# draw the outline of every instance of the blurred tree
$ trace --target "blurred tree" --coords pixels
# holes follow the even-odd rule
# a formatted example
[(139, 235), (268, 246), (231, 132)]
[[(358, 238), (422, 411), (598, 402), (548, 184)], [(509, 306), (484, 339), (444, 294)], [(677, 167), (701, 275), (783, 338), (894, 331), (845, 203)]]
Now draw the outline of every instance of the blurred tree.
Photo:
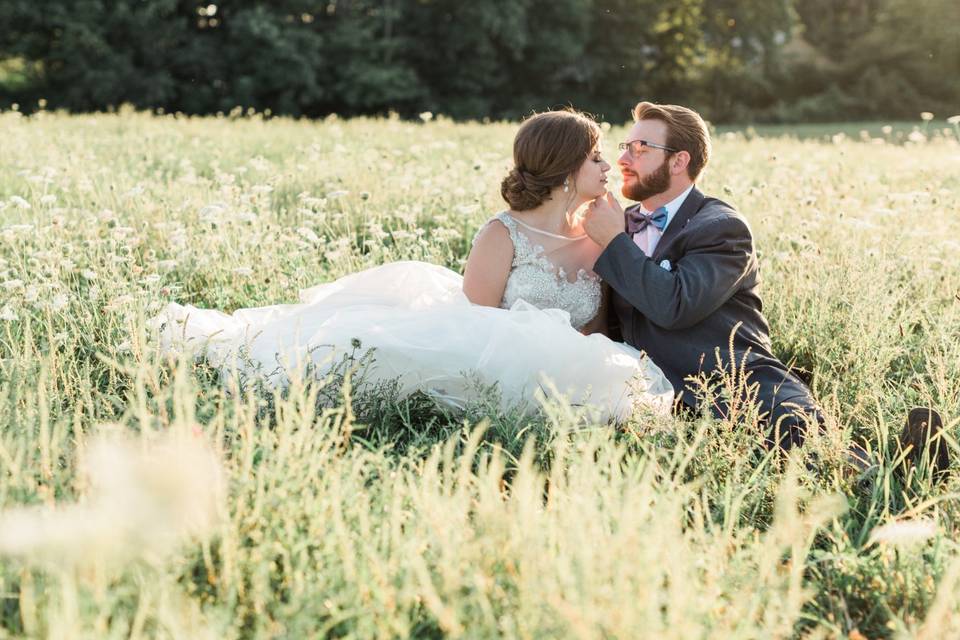
[(583, 109), (593, 108), (585, 89), (589, 76), (588, 43), (590, 32), (590, 15), (594, 3), (590, 0), (526, 0), (522, 40), (519, 49), (512, 50), (509, 58), (504, 61), (510, 75), (507, 86), (498, 104), (497, 116), (519, 117), (528, 114), (532, 109), (541, 110), (571, 105)]
[(420, 110), (428, 95), (429, 88), (409, 58), (408, 53), (418, 45), (400, 27), (406, 22), (407, 0), (333, 0), (324, 6), (314, 17), (321, 40), (323, 72), (314, 74), (318, 81), (328, 88), (328, 94), (315, 108), (321, 112), (336, 112), (345, 114), (385, 112), (390, 109), (409, 115)]
[(408, 117), (427, 110), (460, 118), (517, 117), (535, 110), (572, 104), (616, 123), (627, 119), (631, 105), (642, 99), (688, 103), (714, 121), (791, 120), (915, 116), (919, 110), (956, 111), (960, 100), (960, 40), (952, 33), (960, 15), (958, 0), (524, 0), (223, 0), (28, 0), (0, 1), (0, 105), (19, 102), (28, 110), (42, 96), (53, 107), (92, 111), (129, 102), (139, 107), (205, 113), (248, 107), (292, 115), (365, 114), (394, 110)]
[(668, 3), (657, 0), (596, 0), (590, 18), (590, 37), (587, 47), (586, 74), (586, 99), (593, 108), (615, 123), (628, 120), (631, 107), (640, 100), (671, 101), (681, 100), (687, 95), (704, 52), (703, 32), (701, 28), (702, 0), (678, 0)]
[(870, 112), (875, 117), (891, 114), (914, 119), (920, 111), (933, 111), (946, 118), (960, 112), (960, 41), (956, 31), (960, 21), (960, 3), (955, 0), (888, 0), (877, 14), (875, 28), (862, 36), (846, 61), (847, 79), (855, 82), (857, 101), (871, 106)]
[(773, 117), (784, 120), (828, 120), (881, 118), (885, 117), (914, 118), (922, 111), (955, 111), (960, 103), (960, 83), (949, 80), (960, 74), (960, 42), (955, 33), (955, 26), (960, 20), (960, 4), (954, 0), (848, 0), (796, 0), (796, 8), (801, 20), (800, 43), (808, 43), (813, 48), (800, 54), (782, 79), (783, 95)]
[(456, 117), (473, 117), (495, 111), (498, 103), (509, 97), (511, 74), (510, 64), (515, 64), (526, 41), (526, 1), (494, 0), (464, 3), (457, 0), (408, 0), (403, 15), (403, 24), (397, 26), (411, 45), (404, 55), (428, 88), (423, 105), (427, 110), (446, 113)]
[(747, 117), (750, 109), (768, 107), (776, 102), (779, 96), (776, 80), (783, 68), (782, 45), (789, 39), (794, 20), (790, 0), (704, 0), (704, 24), (706, 56), (697, 86), (703, 110), (712, 118), (723, 121), (741, 120)]
[(28, 0), (8, 0), (0, 5), (0, 24), (9, 26), (0, 30), (0, 55), (42, 62), (30, 91), (34, 94), (47, 97), (51, 105), (61, 105), (76, 109), (97, 109), (137, 96), (140, 105), (163, 104), (177, 91), (176, 80), (167, 72), (164, 52), (190, 46), (190, 39), (183, 23), (173, 19), (179, 4), (176, 0), (146, 0), (136, 3), (95, 0), (51, 0), (40, 5)]
[(876, 23), (878, 13), (887, 0), (794, 0), (796, 11), (802, 24), (802, 34), (805, 40), (828, 56), (831, 60), (842, 60), (853, 43), (873, 28)]

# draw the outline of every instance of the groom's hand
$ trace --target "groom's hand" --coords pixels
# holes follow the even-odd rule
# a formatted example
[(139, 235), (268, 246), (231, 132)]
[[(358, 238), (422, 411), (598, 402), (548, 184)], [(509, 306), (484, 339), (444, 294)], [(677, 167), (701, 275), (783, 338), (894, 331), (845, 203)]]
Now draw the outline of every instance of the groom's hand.
[(584, 228), (589, 237), (601, 247), (605, 249), (610, 242), (618, 235), (624, 231), (625, 225), (623, 209), (612, 193), (608, 192), (605, 196), (600, 196), (589, 204), (584, 219)]

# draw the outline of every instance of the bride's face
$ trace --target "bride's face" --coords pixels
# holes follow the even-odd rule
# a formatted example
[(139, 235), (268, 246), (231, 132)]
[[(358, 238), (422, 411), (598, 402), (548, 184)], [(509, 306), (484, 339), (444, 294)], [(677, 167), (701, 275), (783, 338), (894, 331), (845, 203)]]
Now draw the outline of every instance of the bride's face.
[(611, 165), (602, 158), (600, 147), (598, 145), (588, 156), (577, 172), (576, 185), (576, 194), (582, 198), (591, 200), (605, 194), (607, 183), (606, 173), (611, 169)]

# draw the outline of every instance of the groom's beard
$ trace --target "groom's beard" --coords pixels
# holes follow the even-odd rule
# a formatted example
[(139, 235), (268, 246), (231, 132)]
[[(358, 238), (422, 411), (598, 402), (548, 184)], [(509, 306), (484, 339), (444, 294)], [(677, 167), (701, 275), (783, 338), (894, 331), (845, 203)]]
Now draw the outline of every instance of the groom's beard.
[(635, 175), (637, 179), (630, 185), (624, 184), (621, 191), (623, 196), (634, 201), (643, 201), (653, 196), (666, 192), (670, 187), (670, 173), (667, 159), (665, 159), (661, 166), (652, 173), (643, 178)]

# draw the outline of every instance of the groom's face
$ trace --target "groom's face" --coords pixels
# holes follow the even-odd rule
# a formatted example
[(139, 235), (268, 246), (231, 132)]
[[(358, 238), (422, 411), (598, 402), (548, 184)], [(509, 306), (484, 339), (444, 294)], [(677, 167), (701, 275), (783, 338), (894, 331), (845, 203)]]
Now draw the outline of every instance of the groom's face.
[[(648, 146), (632, 145), (639, 148), (639, 153), (633, 152), (629, 148), (622, 153), (618, 159), (618, 165), (623, 177), (622, 196), (634, 201), (642, 201), (669, 190), (671, 183), (671, 174), (669, 164), (669, 151)], [(659, 120), (641, 120), (634, 124), (627, 134), (625, 142), (643, 140), (653, 144), (666, 145), (667, 127), (665, 123)]]

